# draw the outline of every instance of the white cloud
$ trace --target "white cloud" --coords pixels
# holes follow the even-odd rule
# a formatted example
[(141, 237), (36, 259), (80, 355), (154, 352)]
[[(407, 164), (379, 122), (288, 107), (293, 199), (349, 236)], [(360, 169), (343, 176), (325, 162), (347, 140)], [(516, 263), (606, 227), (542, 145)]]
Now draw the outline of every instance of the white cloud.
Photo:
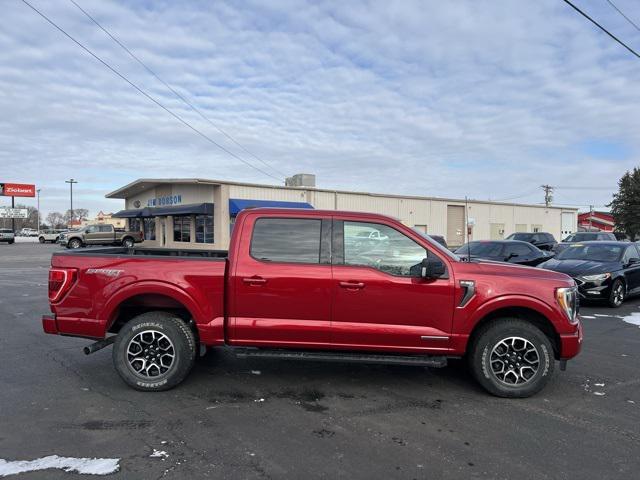
[[(540, 184), (614, 187), (624, 171), (638, 164), (638, 137), (640, 90), (636, 88), (640, 62), (559, 1), (520, 2), (504, 1), (437, 2), (220, 2), (114, 3), (85, 0), (79, 3), (168, 82), (250, 150), (286, 173), (316, 172), (320, 186), (396, 193), (503, 198), (534, 192)], [(42, 189), (44, 210), (67, 208), (66, 177), (78, 178), (76, 205), (93, 209), (117, 209), (120, 203), (104, 200), (103, 194), (141, 176), (196, 176), (273, 183), (271, 179), (243, 165), (187, 129), (92, 58), (18, 1), (5, 5), (0, 36), (0, 174), (4, 181), (36, 182)], [(166, 90), (70, 3), (34, 1), (46, 14), (150, 94), (229, 149), (252, 160)], [(582, 6), (623, 38), (634, 39), (638, 33), (608, 6), (581, 1)], [(599, 205), (609, 201), (610, 190), (559, 190), (557, 200)], [(610, 155), (585, 148), (594, 141), (613, 146)], [(634, 2), (619, 0), (619, 6), (632, 15)], [(520, 200), (541, 202), (541, 190)]]

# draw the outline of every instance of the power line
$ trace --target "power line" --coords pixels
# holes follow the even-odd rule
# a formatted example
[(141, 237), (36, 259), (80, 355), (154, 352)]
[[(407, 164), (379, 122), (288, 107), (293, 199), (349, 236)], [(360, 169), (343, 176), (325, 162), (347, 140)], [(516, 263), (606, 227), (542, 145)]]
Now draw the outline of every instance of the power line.
[(154, 71), (149, 67), (118, 39), (112, 34), (91, 15), (85, 10), (74, 0), (68, 0), (74, 5), (97, 26), (126, 52), (136, 61), (149, 73), (159, 81), (179, 99), (215, 128), (232, 142), (248, 154), (266, 166), (272, 169), (284, 177), (286, 177), (286, 174), (277, 169), (250, 151), (237, 141), (229, 134), (222, 129), (211, 120), (198, 108), (186, 99), (186, 98), (173, 88)]
[(612, 8), (613, 8), (623, 17), (633, 26), (635, 27), (635, 29), (640, 31), (640, 27), (634, 22), (626, 15), (610, 0), (606, 0)]
[(240, 157), (217, 142), (182, 118), (143, 90), (112, 66), (101, 58), (87, 47), (73, 37), (39, 10), (32, 5), (26, 0), (20, 0), (39, 15), (64, 35), (93, 57), (97, 60), (141, 94), (171, 115), (181, 123), (234, 158), (240, 161), (250, 167), (276, 180), (281, 181), (281, 179), (263, 170)]
[(610, 37), (621, 45), (625, 48), (635, 56), (640, 59), (640, 55), (610, 32), (597, 22), (576, 6), (572, 2), (568, 0), (562, 0), (570, 6), (581, 15), (583, 16), (599, 28)]

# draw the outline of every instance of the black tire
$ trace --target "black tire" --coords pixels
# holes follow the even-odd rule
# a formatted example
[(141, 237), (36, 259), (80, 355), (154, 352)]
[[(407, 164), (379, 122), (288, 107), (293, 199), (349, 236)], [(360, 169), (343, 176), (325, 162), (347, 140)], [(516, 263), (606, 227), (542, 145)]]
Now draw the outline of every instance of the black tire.
[[(122, 379), (132, 388), (143, 391), (162, 391), (171, 389), (183, 381), (193, 366), (197, 350), (197, 346), (194, 334), (183, 320), (167, 312), (156, 311), (142, 314), (134, 318), (122, 327), (118, 334), (113, 347), (113, 362), (116, 370)], [(149, 362), (149, 366), (144, 370), (150, 356), (154, 363)], [(173, 358), (162, 359), (172, 354)], [(143, 349), (148, 346), (149, 352)]]
[[(548, 337), (534, 325), (524, 320), (505, 318), (492, 321), (481, 329), (470, 347), (469, 362), (472, 373), (481, 386), (490, 393), (496, 396), (510, 398), (526, 398), (540, 391), (546, 384), (553, 373), (555, 365), (553, 347)], [(537, 366), (533, 360), (537, 357)], [(534, 352), (528, 347), (535, 347)], [(506, 375), (504, 372), (506, 364)]]
[(620, 307), (623, 303), (625, 299), (626, 295), (626, 287), (623, 281), (617, 278), (613, 283), (611, 289), (608, 300), (608, 303), (611, 308), (616, 308)]
[(67, 248), (74, 249), (80, 248), (82, 246), (82, 242), (80, 239), (76, 238), (72, 238), (72, 239), (68, 241)]
[(126, 248), (133, 248), (135, 244), (135, 241), (130, 237), (126, 237), (122, 239), (122, 246)]
[(44, 237), (40, 236), (42, 237), (39, 237), (39, 243), (44, 244), (46, 242)]

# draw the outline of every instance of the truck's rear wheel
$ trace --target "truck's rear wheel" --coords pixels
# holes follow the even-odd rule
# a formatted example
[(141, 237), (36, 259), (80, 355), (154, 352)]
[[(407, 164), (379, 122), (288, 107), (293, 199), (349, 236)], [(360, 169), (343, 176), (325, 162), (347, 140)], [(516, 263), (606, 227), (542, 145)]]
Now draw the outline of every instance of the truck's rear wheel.
[(135, 244), (134, 240), (130, 237), (127, 237), (122, 240), (122, 246), (126, 248), (133, 248)]
[(161, 391), (170, 389), (182, 382), (193, 366), (197, 347), (194, 334), (183, 320), (166, 312), (147, 312), (134, 318), (122, 327), (114, 343), (113, 354), (114, 365), (121, 378), (130, 386), (141, 391)]
[(540, 391), (547, 383), (553, 372), (555, 364), (551, 342), (545, 334), (534, 325), (526, 321), (515, 319), (498, 319), (489, 324), (481, 330), (471, 346), (469, 358), (470, 367), (477, 381), (491, 394), (502, 397), (521, 398), (528, 397)]

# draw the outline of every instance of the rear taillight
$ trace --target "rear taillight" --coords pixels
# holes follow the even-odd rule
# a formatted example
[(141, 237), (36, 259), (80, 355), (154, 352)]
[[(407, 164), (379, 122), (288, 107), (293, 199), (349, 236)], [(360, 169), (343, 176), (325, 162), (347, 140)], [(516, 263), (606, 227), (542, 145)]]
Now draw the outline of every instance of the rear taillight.
[(49, 301), (53, 303), (61, 299), (69, 290), (75, 282), (77, 274), (76, 269), (64, 269), (52, 268), (49, 272), (48, 293)]

